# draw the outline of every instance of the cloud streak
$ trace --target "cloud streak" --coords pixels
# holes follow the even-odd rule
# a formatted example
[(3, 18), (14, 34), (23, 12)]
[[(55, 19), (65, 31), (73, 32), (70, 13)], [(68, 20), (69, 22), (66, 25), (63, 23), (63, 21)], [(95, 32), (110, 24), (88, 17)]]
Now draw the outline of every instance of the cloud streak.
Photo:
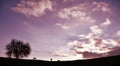
[(70, 28), (67, 24), (57, 23), (56, 22), (56, 26), (57, 26), (65, 30), (71, 29)]
[(46, 10), (53, 11), (52, 2), (49, 0), (38, 0), (40, 1), (32, 0), (27, 1), (25, 0), (20, 0), (20, 3), (19, 3), (14, 7), (11, 9), (17, 12), (21, 13), (27, 16), (31, 16), (38, 17), (46, 13)]

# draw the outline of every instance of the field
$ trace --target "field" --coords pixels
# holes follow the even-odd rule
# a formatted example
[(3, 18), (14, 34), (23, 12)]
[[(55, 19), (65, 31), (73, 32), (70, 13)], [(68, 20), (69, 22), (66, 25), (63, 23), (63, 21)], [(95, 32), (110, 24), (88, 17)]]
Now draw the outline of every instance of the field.
[(87, 65), (89, 66), (94, 65), (104, 65), (102, 66), (106, 65), (109, 66), (107, 65), (118, 66), (120, 65), (120, 56), (110, 56), (112, 57), (107, 57), (94, 59), (84, 60), (69, 61), (50, 61), (36, 60), (32, 59), (34, 60), (30, 59), (32, 60), (20, 59), (16, 59), (2, 58), (1, 56), (0, 61), (0, 66), (36, 66), (45, 65), (43, 66), (47, 65), (49, 66), (53, 66), (56, 65), (54, 66), (59, 65), (67, 65), (65, 66), (69, 65), (73, 66), (80, 65), (78, 66), (84, 65), (82, 66)]

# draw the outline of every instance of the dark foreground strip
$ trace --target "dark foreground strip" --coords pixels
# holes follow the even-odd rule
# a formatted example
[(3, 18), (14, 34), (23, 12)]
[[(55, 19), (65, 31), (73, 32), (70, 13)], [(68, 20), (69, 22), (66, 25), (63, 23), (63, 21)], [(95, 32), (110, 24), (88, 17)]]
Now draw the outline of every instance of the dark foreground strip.
[(36, 60), (20, 60), (12, 59), (4, 58), (0, 58), (0, 66), (59, 66), (57, 65), (64, 66), (62, 65), (66, 66), (70, 65), (71, 66), (87, 66), (85, 65), (90, 66), (95, 65), (95, 66), (99, 65), (97, 66), (101, 66), (108, 65), (106, 66), (110, 65), (115, 66), (120, 66), (120, 56), (115, 56), (111, 57), (101, 58), (95, 59), (83, 60), (69, 61), (58, 61), (54, 62), (56, 61), (50, 61), (52, 62), (48, 61)]

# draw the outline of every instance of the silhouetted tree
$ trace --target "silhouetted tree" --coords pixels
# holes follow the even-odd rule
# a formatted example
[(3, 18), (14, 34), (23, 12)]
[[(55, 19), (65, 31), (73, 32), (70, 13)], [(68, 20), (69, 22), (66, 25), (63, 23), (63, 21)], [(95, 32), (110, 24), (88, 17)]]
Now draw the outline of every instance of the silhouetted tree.
[(19, 40), (13, 39), (12, 39), (10, 43), (7, 45), (6, 46), (6, 50), (7, 50), (6, 54), (10, 59), (12, 55), (14, 57), (17, 59), (21, 58), (26, 57), (31, 53), (31, 48), (29, 44), (27, 43), (25, 43)]

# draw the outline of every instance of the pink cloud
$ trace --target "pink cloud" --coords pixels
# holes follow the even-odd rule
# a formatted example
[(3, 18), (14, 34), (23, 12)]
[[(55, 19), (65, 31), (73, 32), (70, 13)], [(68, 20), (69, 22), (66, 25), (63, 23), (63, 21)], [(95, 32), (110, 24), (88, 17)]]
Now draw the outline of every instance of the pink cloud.
[[(110, 54), (110, 52), (112, 52), (114, 47), (115, 48), (115, 47), (120, 47), (120, 41), (117, 40), (114, 40), (114, 39), (105, 39), (102, 36), (104, 36), (105, 33), (104, 33), (104, 28), (103, 27), (107, 27), (108, 25), (113, 24), (111, 23), (111, 19), (107, 18), (106, 16), (102, 15), (103, 17), (105, 17), (105, 18), (103, 18), (105, 21), (103, 23), (99, 23), (99, 25), (96, 25), (97, 23), (95, 24), (95, 22), (99, 22), (98, 20), (93, 19), (93, 17), (90, 15), (101, 12), (102, 13), (105, 14), (105, 13), (110, 13), (111, 11), (108, 3), (105, 3), (105, 2), (90, 2), (90, 3), (82, 3), (78, 5), (75, 5), (71, 7), (68, 7), (68, 8), (63, 8), (63, 9), (61, 9), (60, 11), (57, 12), (58, 14), (57, 15), (59, 18), (68, 20), (69, 23), (72, 23), (72, 26), (68, 24), (65, 24), (64, 23), (62, 24), (60, 23), (60, 25), (59, 26), (61, 26), (63, 28), (63, 26), (69, 26), (69, 28), (73, 27), (73, 25), (75, 25), (75, 27), (76, 27), (76, 25), (72, 23), (73, 22), (77, 24), (79, 24), (81, 23), (84, 22), (84, 24), (92, 23), (92, 25), (89, 25), (89, 28), (88, 29), (90, 30), (88, 33), (88, 34), (80, 34), (79, 35), (78, 34), (76, 35), (78, 39), (72, 40), (72, 41), (68, 41), (68, 43), (65, 44), (67, 45), (67, 49), (69, 49), (69, 51), (62, 51), (60, 52), (58, 51), (58, 54), (57, 55), (60, 55), (63, 54), (64, 55), (64, 54), (67, 54), (67, 56), (71, 55), (71, 54), (69, 54), (69, 51), (72, 51), (74, 53), (73, 55), (75, 54), (76, 55), (76, 54), (81, 54), (83, 56), (83, 59), (85, 56), (86, 58), (97, 58), (97, 57), (104, 57), (104, 56), (108, 56)], [(73, 28), (73, 30), (77, 28)], [(72, 22), (69, 22), (69, 21), (72, 21)], [(119, 35), (119, 32), (118, 32), (118, 35)], [(61, 49), (58, 49), (61, 50)], [(61, 53), (64, 52), (64, 53)], [(79, 28), (77, 27), (79, 29)], [(90, 5), (91, 5), (91, 6)], [(72, 21), (73, 20), (73, 21)], [(65, 22), (66, 23), (66, 22)], [(78, 23), (79, 22), (79, 23)], [(74, 38), (73, 38), (74, 39)], [(68, 54), (67, 54), (68, 53)]]
[[(74, 5), (74, 6), (68, 8), (64, 8), (59, 11), (58, 14), (59, 17), (64, 19), (68, 19), (75, 18), (80, 19), (84, 21), (91, 22), (95, 22), (95, 21), (89, 14), (93, 13), (94, 12), (99, 11), (103, 13), (106, 12), (111, 12), (111, 10), (108, 3), (102, 2), (94, 2), (96, 1), (87, 3), (85, 2), (78, 5)], [(67, 2), (67, 0), (64, 1)]]
[(88, 58), (89, 59), (94, 58), (98, 58), (103, 57), (103, 54), (99, 54), (90, 52), (83, 52), (82, 55), (83, 53), (83, 58)]
[[(105, 13), (111, 12), (111, 10), (108, 3), (102, 2), (97, 2), (93, 1), (95, 2), (85, 2), (81, 3), (78, 5), (74, 5), (70, 7), (66, 8), (63, 8), (57, 12), (57, 16), (62, 19), (66, 19), (67, 20), (72, 21), (77, 24), (74, 24), (71, 26), (68, 27), (70, 28), (75, 25), (75, 26), (80, 24), (83, 23), (89, 24), (87, 23), (91, 24), (95, 24), (93, 23), (97, 22), (97, 20), (93, 18), (92, 14), (100, 12)], [(98, 33), (101, 34), (102, 32), (102, 31), (99, 27), (99, 26), (93, 26), (89, 29), (92, 30), (93, 33), (98, 34)], [(110, 25), (111, 23), (110, 19), (106, 18), (106, 21), (100, 25), (100, 27), (102, 27), (105, 26), (103, 27)], [(67, 0), (64, 1), (67, 2)], [(66, 26), (68, 26), (67, 24)], [(61, 28), (63, 28), (62, 26)]]
[(93, 26), (91, 26), (90, 29), (92, 32), (93, 33), (96, 35), (101, 35), (103, 32), (101, 28), (99, 26), (95, 25)]
[(92, 38), (94, 34), (92, 33), (88, 33), (87, 35), (83, 35), (82, 33), (82, 35), (78, 35), (79, 38), (82, 39), (87, 39)]
[(75, 1), (73, 0), (62, 0), (64, 3), (69, 2)]
[[(71, 51), (75, 54), (73, 55), (80, 54), (82, 55), (82, 58), (97, 58), (101, 57), (110, 56), (114, 54), (110, 54), (114, 52), (113, 51), (117, 52), (116, 53), (115, 55), (117, 55), (118, 50), (114, 50), (114, 48), (116, 47), (120, 48), (120, 41), (119, 40), (109, 39), (105, 39), (101, 38), (99, 34), (100, 33), (101, 35), (102, 32), (101, 31), (95, 32), (93, 31), (100, 29), (100, 27), (96, 25), (95, 25), (91, 27), (95, 27), (96, 28), (92, 28), (90, 33), (89, 33), (86, 35), (82, 34), (77, 36), (79, 37), (77, 38), (81, 38), (80, 39), (81, 40), (82, 37), (82, 39), (86, 39), (82, 41), (76, 40), (70, 41), (67, 43), (67, 50), (68, 48), (70, 52)], [(57, 52), (60, 53), (57, 55), (65, 54), (69, 52), (61, 51), (66, 53), (61, 53)], [(69, 53), (68, 56), (70, 55)], [(61, 50), (60, 48), (59, 50)]]
[(120, 37), (120, 32), (119, 30), (116, 34), (116, 36)]
[(111, 24), (111, 23), (110, 19), (106, 18), (105, 22), (104, 22), (99, 26), (104, 27), (105, 27)]
[(109, 8), (109, 4), (104, 2), (93, 2), (93, 4), (91, 4), (95, 7), (91, 10), (94, 11), (99, 11), (111, 13), (111, 9)]
[(57, 48), (59, 49), (55, 51), (52, 53), (56, 56), (66, 57), (75, 55), (76, 54), (73, 50), (72, 52), (68, 47), (60, 47), (62, 48)]
[(74, 60), (81, 59), (86, 59), (84, 58), (83, 58), (83, 54), (77, 54), (74, 50), (70, 50), (69, 47), (61, 47), (63, 48), (58, 48), (58, 50), (54, 51), (53, 54), (55, 56), (60, 57), (60, 60)]
[(70, 28), (67, 24), (57, 23), (56, 22), (56, 26), (57, 26), (65, 30), (68, 30)]
[(30, 1), (21, 0), (20, 3), (16, 4), (18, 5), (12, 8), (13, 10), (26, 15), (27, 16), (33, 16), (38, 17), (46, 13), (45, 11), (47, 10), (52, 11), (53, 11), (52, 2), (49, 0), (39, 0), (41, 1), (29, 0)]
[(71, 20), (72, 19), (77, 20), (83, 22), (95, 22), (95, 20), (88, 15), (87, 16), (87, 12), (85, 12), (84, 7), (83, 9), (82, 5), (78, 5), (80, 6), (69, 7), (71, 8), (65, 8), (59, 11), (58, 13), (58, 17), (63, 18), (61, 19), (66, 19)]
[[(83, 57), (90, 58), (95, 58), (107, 56), (110, 56), (110, 53), (114, 51), (114, 49), (112, 48), (119, 47), (120, 49), (120, 44), (116, 43), (119, 41), (114, 40), (110, 39), (112, 40), (108, 39), (105, 39), (107, 40), (100, 38), (91, 38), (85, 41), (77, 41), (77, 40), (69, 42), (68, 46), (69, 45), (75, 47), (73, 49), (76, 53), (77, 54), (83, 54)], [(105, 41), (107, 42), (104, 42)]]
[(120, 55), (120, 47), (115, 47), (111, 49), (113, 50), (107, 53), (109, 57), (110, 56), (113, 56)]
[(114, 47), (119, 45), (117, 41), (112, 39), (107, 39), (102, 41), (104, 42), (102, 43), (109, 45), (110, 47)]
[[(105, 53), (111, 51), (107, 48), (106, 47), (106, 46), (102, 44), (100, 44), (101, 42), (100, 43), (97, 39), (97, 41), (93, 38), (91, 39), (89, 39), (88, 42), (83, 42), (81, 45), (80, 43), (81, 47), (82, 48), (77, 47), (76, 46), (75, 51), (80, 52), (89, 52), (99, 54)], [(100, 45), (98, 45), (99, 42)]]

